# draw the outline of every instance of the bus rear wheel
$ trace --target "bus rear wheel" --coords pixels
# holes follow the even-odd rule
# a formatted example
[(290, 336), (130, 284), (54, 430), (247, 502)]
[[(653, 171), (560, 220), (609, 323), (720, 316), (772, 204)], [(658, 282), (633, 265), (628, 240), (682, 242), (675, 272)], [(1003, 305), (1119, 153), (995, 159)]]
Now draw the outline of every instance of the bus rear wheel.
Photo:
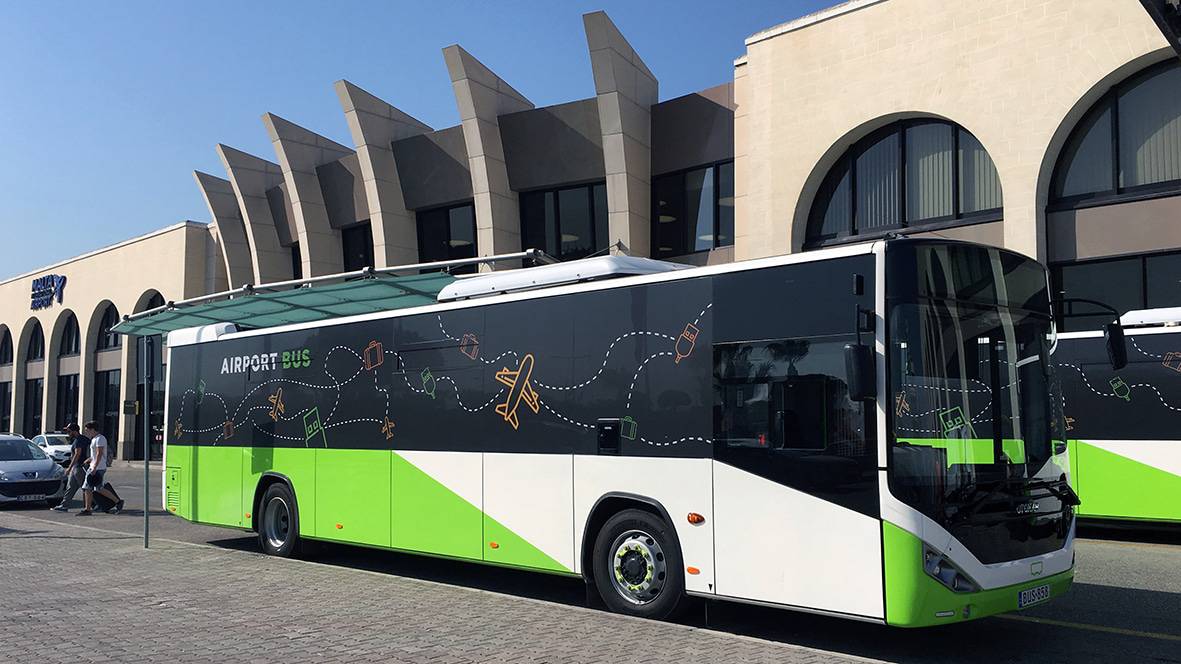
[(288, 486), (282, 483), (275, 483), (267, 488), (260, 503), (260, 519), (258, 523), (258, 536), (261, 550), (266, 554), (282, 557), (291, 557), (297, 553), (299, 544), (297, 506), (293, 495)]
[(674, 616), (684, 600), (684, 579), (680, 549), (673, 528), (660, 518), (646, 511), (630, 509), (616, 514), (605, 523), (597, 536), (593, 553), (593, 571), (596, 588), (604, 603), (614, 612), (655, 619), (664, 619)]

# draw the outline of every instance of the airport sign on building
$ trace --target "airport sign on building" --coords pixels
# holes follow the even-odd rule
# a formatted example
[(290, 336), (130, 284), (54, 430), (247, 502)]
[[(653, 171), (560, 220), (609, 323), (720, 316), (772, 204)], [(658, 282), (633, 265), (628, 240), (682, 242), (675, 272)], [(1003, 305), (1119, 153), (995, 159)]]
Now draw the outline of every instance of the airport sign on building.
[(46, 275), (32, 280), (30, 309), (37, 310), (49, 308), (56, 301), (59, 305), (62, 301), (66, 279), (64, 275)]

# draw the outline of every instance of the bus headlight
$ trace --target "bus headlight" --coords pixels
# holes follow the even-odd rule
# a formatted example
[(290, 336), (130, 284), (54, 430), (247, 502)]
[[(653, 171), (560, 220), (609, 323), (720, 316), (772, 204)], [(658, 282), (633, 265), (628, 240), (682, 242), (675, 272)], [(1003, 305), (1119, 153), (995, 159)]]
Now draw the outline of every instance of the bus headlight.
[(930, 549), (924, 548), (924, 569), (926, 573), (946, 587), (958, 593), (972, 593), (980, 590), (979, 585), (943, 555)]

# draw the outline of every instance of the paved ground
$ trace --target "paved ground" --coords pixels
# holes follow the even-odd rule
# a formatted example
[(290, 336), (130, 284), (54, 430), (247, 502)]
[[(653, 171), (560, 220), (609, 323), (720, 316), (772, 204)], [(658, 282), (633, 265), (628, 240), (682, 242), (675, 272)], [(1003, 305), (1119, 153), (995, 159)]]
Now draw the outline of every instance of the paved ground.
[[(907, 631), (755, 607), (715, 604), (678, 625), (639, 621), (581, 608), (585, 595), (580, 582), (345, 546), (321, 545), (310, 562), (278, 560), (257, 555), (251, 534), (197, 526), (160, 512), (152, 521), (153, 547), (142, 549), (142, 470), (121, 467), (108, 474), (129, 504), (125, 515), (82, 518), (29, 508), (0, 510), (0, 588), (4, 589), (0, 639), (4, 661), (75, 661), (102, 653), (114, 661), (173, 659), (180, 661), (226, 660), (468, 662), (512, 661), (609, 662), (842, 661), (857, 657), (913, 662), (1181, 662), (1181, 532), (1159, 534), (1088, 531), (1078, 545), (1078, 577), (1071, 595), (1034, 611), (942, 629)], [(81, 559), (98, 559), (96, 591), (83, 593), (72, 579), (83, 575)], [(94, 639), (81, 636), (76, 626), (98, 624)], [(153, 504), (158, 503), (158, 473), (153, 472)]]

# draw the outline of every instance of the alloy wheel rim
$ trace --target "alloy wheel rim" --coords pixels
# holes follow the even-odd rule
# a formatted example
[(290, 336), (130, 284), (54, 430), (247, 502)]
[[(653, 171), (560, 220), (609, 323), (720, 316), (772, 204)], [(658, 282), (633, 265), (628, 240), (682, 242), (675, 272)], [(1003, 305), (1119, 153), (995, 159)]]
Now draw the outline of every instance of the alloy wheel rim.
[(662, 548), (656, 538), (641, 530), (630, 530), (617, 537), (609, 550), (611, 554), (611, 575), (612, 585), (620, 596), (630, 603), (637, 605), (645, 605), (655, 601), (664, 587), (667, 577), (667, 562)]

